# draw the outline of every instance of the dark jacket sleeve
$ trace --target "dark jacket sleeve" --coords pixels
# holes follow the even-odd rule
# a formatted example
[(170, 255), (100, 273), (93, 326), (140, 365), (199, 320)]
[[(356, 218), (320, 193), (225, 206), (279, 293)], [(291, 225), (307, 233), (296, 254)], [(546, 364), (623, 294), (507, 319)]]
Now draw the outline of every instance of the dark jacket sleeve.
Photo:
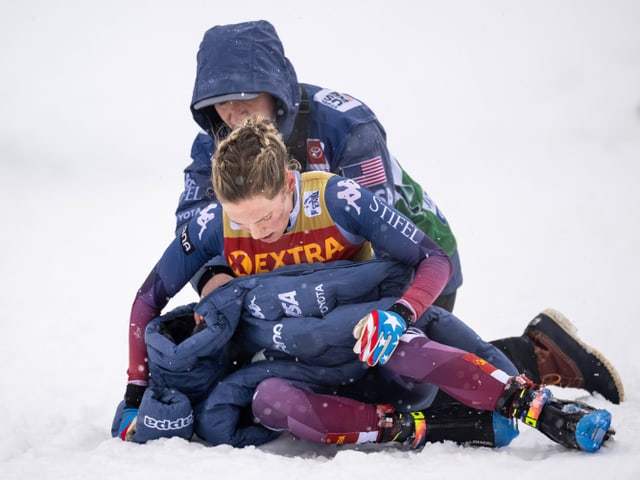
[(200, 210), (214, 199), (213, 189), (211, 179), (211, 158), (215, 145), (214, 139), (208, 135), (202, 132), (197, 135), (192, 145), (191, 156), (192, 162), (184, 169), (184, 189), (179, 198), (178, 205), (175, 212), (176, 218), (176, 231), (187, 222), (199, 214)]

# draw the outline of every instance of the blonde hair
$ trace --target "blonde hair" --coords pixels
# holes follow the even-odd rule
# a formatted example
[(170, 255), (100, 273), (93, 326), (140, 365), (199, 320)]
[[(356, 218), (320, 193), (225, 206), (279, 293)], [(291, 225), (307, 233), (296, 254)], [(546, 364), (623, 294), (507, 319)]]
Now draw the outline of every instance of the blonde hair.
[(285, 144), (280, 133), (270, 120), (261, 116), (251, 116), (246, 119), (225, 138), (219, 142), (213, 157), (212, 178), (215, 194), (220, 201), (233, 203), (260, 195), (272, 199), (285, 188), (286, 171), (300, 169), (300, 163), (290, 158)]

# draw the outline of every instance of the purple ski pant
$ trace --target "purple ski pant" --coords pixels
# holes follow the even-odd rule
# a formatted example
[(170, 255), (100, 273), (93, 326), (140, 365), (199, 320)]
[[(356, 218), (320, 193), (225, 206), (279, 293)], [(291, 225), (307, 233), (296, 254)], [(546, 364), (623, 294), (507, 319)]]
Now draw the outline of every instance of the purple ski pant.
[[(279, 431), (287, 431), (299, 438), (320, 443), (360, 443), (377, 441), (380, 431), (377, 405), (364, 403), (348, 398), (314, 392), (311, 387), (281, 378), (270, 378), (258, 384), (252, 405), (254, 415), (265, 427)], [(480, 410), (494, 410), (496, 403), (504, 391), (509, 375), (471, 353), (430, 340), (420, 332), (409, 330), (402, 338), (399, 345), (387, 363), (380, 367), (401, 378), (408, 384), (415, 383), (433, 384), (460, 402)]]

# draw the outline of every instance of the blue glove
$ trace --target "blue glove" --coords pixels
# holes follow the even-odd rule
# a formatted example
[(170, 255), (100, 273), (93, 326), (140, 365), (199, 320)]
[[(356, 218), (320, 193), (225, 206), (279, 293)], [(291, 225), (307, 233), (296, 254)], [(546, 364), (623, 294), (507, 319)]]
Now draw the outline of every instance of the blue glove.
[(361, 361), (366, 362), (369, 366), (373, 366), (379, 363), (384, 364), (387, 362), (397, 346), (400, 338), (407, 329), (407, 322), (401, 315), (393, 311), (379, 310), (374, 310), (357, 323), (354, 329), (353, 334), (357, 341), (353, 349)]
[(118, 437), (125, 441), (132, 441), (136, 430), (137, 417), (138, 413), (138, 408), (125, 408), (123, 411), (122, 418), (119, 426), (118, 433)]

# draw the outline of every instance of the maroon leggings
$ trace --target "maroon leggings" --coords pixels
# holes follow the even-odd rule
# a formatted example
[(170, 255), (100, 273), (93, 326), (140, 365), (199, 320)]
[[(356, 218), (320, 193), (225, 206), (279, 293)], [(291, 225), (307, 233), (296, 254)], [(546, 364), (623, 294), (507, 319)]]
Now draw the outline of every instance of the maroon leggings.
[[(376, 442), (379, 432), (379, 418), (376, 405), (364, 403), (343, 397), (317, 393), (297, 383), (281, 378), (271, 378), (259, 383), (252, 404), (254, 414), (266, 428), (281, 431), (287, 431), (299, 438), (322, 443), (353, 443)], [(483, 410), (493, 410), (510, 376), (473, 354), (435, 342), (420, 333), (411, 330), (402, 337), (400, 344), (384, 368), (393, 375), (397, 375), (409, 382), (434, 384), (452, 397), (469, 406)]]

